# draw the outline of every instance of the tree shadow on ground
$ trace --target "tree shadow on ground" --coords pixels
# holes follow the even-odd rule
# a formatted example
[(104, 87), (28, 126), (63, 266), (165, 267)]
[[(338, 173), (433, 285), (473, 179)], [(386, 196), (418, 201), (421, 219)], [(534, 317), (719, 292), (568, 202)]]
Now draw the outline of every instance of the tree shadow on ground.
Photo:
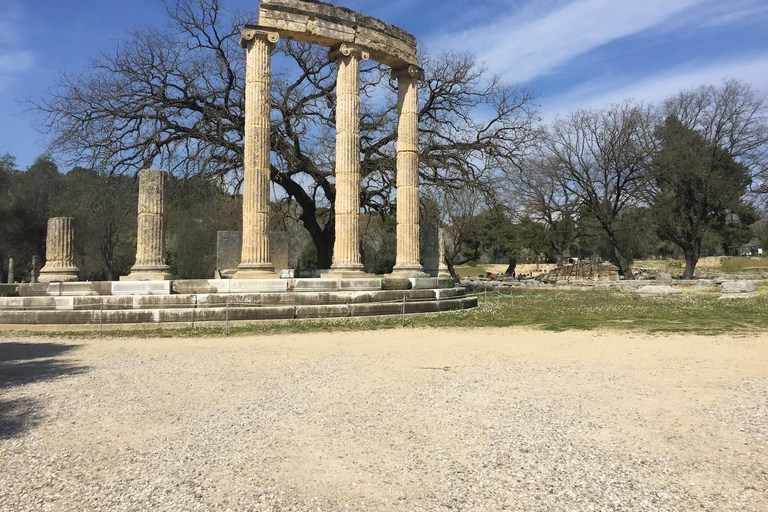
[[(30, 384), (84, 373), (88, 368), (73, 361), (57, 358), (78, 348), (79, 345), (51, 343), (0, 342), (0, 390), (8, 388), (16, 388)], [(42, 404), (37, 399), (27, 398), (0, 399), (0, 439), (6, 439), (20, 435), (34, 426), (40, 420)]]

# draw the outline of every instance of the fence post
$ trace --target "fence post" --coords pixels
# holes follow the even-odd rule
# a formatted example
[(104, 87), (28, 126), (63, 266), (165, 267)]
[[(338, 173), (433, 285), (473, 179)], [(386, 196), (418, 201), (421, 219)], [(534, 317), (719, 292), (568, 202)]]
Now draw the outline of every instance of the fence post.
[(407, 297), (405, 294), (403, 298), (402, 315), (401, 319), (402, 327), (406, 326), (405, 325), (405, 319), (406, 305)]
[(225, 335), (229, 337), (229, 297), (227, 297), (226, 306), (226, 311), (225, 330)]
[(100, 305), (99, 326), (99, 338), (101, 339), (103, 336), (103, 297), (100, 297)]

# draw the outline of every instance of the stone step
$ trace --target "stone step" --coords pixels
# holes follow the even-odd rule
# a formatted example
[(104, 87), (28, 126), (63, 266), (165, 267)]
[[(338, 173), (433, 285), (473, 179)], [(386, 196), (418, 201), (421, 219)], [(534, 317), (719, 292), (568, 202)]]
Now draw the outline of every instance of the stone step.
[(187, 322), (217, 322), (247, 320), (322, 318), (336, 318), (383, 315), (425, 313), (469, 309), (477, 306), (477, 297), (456, 296), (451, 298), (398, 302), (380, 302), (336, 304), (290, 305), (276, 305), (241, 307), (237, 306), (197, 307), (179, 307), (144, 309), (106, 309), (82, 310), (72, 309), (30, 310), (4, 309), (0, 310), (0, 324), (21, 325), (83, 325), (114, 324), (153, 324)]

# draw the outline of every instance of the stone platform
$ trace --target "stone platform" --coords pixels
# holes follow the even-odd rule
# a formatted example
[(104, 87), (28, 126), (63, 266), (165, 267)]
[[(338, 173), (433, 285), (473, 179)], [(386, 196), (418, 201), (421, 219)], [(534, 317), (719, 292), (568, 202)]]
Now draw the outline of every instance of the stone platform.
[(475, 308), (478, 299), (466, 296), (466, 289), (456, 285), (449, 279), (427, 278), (369, 278), (359, 279), (190, 280), (138, 282), (80, 282), (20, 285), (18, 297), (0, 297), (0, 325), (74, 325), (155, 324), (189, 322), (209, 322), (357, 317), (438, 312)]

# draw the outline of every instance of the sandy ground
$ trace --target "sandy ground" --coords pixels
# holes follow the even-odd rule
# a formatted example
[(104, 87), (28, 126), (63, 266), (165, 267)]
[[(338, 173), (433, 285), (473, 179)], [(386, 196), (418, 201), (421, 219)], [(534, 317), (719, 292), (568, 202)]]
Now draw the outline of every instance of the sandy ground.
[(673, 336), (580, 332), (552, 333), (515, 329), (460, 331), (410, 329), (359, 333), (258, 336), (224, 339), (76, 340), (13, 339), (0, 342), (0, 510), (608, 510), (768, 510), (768, 333), (749, 338)]

